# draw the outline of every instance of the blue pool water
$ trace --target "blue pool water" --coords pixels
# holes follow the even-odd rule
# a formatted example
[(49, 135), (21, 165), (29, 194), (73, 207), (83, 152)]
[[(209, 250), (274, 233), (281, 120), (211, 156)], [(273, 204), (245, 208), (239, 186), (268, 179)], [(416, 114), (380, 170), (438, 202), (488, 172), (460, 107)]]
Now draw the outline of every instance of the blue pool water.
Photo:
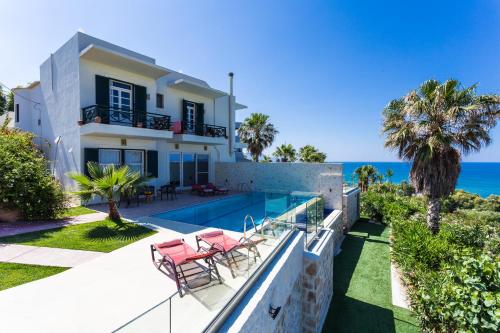
[[(221, 199), (193, 206), (178, 209), (158, 214), (152, 216), (156, 218), (193, 224), (209, 227), (213, 227), (236, 231), (243, 231), (243, 224), (245, 216), (249, 213), (254, 219), (256, 225), (260, 225), (265, 217), (277, 217), (290, 210), (315, 197), (312, 195), (294, 195), (278, 193), (251, 192), (243, 194), (226, 197)], [(246, 226), (251, 229), (251, 224)]]
[[(491, 194), (500, 195), (500, 163), (465, 162), (461, 164), (462, 169), (458, 180), (457, 189), (462, 189), (466, 191), (478, 194), (485, 197)], [(385, 173), (387, 169), (391, 169), (395, 172), (392, 181), (398, 183), (404, 180), (408, 180), (411, 166), (410, 163), (402, 162), (338, 162), (343, 164), (344, 172), (344, 180), (349, 183), (357, 182), (353, 174), (355, 169), (361, 165), (370, 164), (376, 167), (379, 172)]]

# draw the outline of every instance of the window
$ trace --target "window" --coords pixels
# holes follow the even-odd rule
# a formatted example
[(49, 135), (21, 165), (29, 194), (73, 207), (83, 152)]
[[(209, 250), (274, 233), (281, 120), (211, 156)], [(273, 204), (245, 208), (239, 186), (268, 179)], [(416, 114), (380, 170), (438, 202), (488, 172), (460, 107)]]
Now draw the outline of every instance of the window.
[(208, 183), (209, 178), (208, 174), (209, 168), (209, 155), (207, 154), (197, 154), (196, 157), (197, 183), (203, 185), (207, 185)]
[(16, 104), (15, 107), (15, 122), (19, 122), (19, 104)]
[(99, 149), (99, 163), (101, 167), (105, 167), (111, 165), (115, 165), (113, 166), (118, 167), (121, 165), (120, 150), (116, 149)]
[(208, 154), (198, 154), (182, 152), (183, 153), (170, 153), (169, 156), (170, 181), (175, 183), (178, 187), (188, 187), (194, 184), (206, 185), (209, 181), (209, 163), (210, 159)]
[(156, 97), (156, 107), (159, 108), (164, 108), (164, 98), (163, 94), (157, 94)]
[(132, 171), (139, 172), (142, 176), (144, 173), (144, 152), (139, 150), (125, 150), (124, 155), (124, 160), (125, 158), (124, 164), (128, 166)]
[(121, 82), (115, 81), (111, 81), (110, 88), (110, 107), (115, 110), (109, 115), (111, 116), (110, 123), (124, 123), (131, 122), (131, 115), (129, 111), (132, 109), (132, 85)]
[(187, 108), (186, 113), (186, 128), (189, 133), (193, 133), (195, 130), (195, 113), (196, 104), (188, 101), (186, 105)]

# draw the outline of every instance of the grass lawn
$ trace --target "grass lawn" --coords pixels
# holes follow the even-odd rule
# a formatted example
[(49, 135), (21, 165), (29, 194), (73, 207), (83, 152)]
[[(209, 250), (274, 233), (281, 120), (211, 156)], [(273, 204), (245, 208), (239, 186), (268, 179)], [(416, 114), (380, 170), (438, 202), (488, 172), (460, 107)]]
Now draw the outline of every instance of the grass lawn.
[(61, 214), (60, 218), (70, 217), (88, 214), (95, 213), (97, 212), (84, 206), (77, 206), (75, 207), (71, 207), (67, 209)]
[(63, 267), (57, 267), (45, 266), (10, 263), (0, 263), (0, 290), (8, 289), (15, 286), (46, 277), (59, 273), (69, 268)]
[(334, 296), (325, 323), (323, 332), (420, 332), (417, 321), (411, 311), (401, 308), (392, 305), (390, 268), (389, 229), (384, 226), (372, 224), (360, 220), (355, 225), (352, 230), (343, 242), (342, 251), (334, 260)]
[(102, 221), (68, 226), (60, 228), (33, 232), (0, 238), (0, 243), (14, 243), (37, 246), (94, 251), (105, 252), (110, 252), (114, 250), (156, 233), (156, 232), (147, 228), (131, 223), (123, 223), (119, 225), (107, 219)]

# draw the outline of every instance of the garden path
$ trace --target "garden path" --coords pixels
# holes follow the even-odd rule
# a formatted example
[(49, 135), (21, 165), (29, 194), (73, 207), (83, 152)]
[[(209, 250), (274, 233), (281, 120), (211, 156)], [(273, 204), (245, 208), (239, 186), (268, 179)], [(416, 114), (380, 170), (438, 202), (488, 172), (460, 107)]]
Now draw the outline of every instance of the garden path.
[(73, 267), (105, 254), (101, 252), (77, 250), (43, 247), (15, 244), (0, 244), (0, 262), (4, 262), (26, 264), (30, 264), (46, 266)]

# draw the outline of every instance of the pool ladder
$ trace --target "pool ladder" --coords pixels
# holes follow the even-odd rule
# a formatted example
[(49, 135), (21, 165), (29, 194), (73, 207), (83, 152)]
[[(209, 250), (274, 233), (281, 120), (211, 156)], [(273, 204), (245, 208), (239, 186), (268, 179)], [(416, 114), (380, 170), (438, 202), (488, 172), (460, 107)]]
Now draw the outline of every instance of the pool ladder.
[(246, 239), (247, 221), (249, 219), (251, 220), (255, 233), (257, 233), (257, 228), (253, 218), (250, 214), (247, 214), (244, 219), (244, 233), (243, 237)]
[(237, 187), (237, 191), (242, 192), (251, 192), (252, 190), (249, 184), (244, 182), (240, 183), (238, 183)]

